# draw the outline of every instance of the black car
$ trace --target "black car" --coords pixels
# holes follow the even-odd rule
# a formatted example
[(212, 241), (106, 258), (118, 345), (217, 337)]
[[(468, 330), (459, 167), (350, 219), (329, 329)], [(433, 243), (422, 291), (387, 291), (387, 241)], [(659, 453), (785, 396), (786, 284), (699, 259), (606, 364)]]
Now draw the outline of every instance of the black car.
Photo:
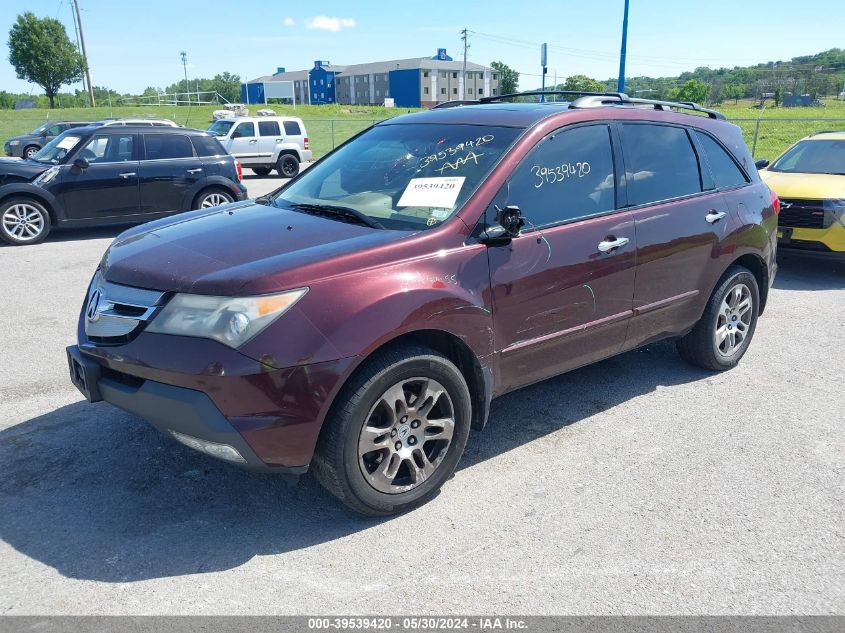
[(187, 210), (211, 207), (247, 198), (240, 164), (224, 150), (218, 140), (206, 132), (181, 128), (90, 125), (69, 130), (58, 136), (30, 159), (0, 159), (0, 238), (13, 245), (32, 244), (44, 240), (52, 226), (73, 227), (144, 222)]
[(35, 155), (38, 151), (60, 134), (72, 128), (87, 126), (92, 122), (78, 122), (66, 121), (62, 122), (48, 121), (29, 133), (12, 137), (4, 142), (4, 151), (7, 156), (30, 158)]

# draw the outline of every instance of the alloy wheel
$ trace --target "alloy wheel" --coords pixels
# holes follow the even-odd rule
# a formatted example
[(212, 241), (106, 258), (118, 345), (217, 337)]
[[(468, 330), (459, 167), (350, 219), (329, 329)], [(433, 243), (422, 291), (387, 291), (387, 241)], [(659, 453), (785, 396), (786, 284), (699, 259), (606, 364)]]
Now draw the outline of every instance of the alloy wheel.
[(750, 329), (753, 313), (753, 303), (751, 291), (747, 285), (740, 283), (731, 288), (724, 298), (719, 309), (714, 334), (714, 342), (719, 353), (724, 356), (731, 356), (744, 345)]
[(368, 414), (360, 434), (358, 445), (359, 466), (367, 482), (378, 491), (390, 494), (407, 492), (427, 480), (441, 464), (450, 447), (455, 428), (455, 415), (452, 400), (445, 387), (431, 378), (415, 377), (400, 381), (389, 388), (380, 396)]
[(226, 204), (233, 201), (223, 193), (213, 192), (215, 193), (210, 193), (203, 197), (201, 203), (200, 208), (210, 208)]
[(21, 242), (26, 242), (34, 240), (38, 238), (44, 230), (45, 226), (45, 220), (39, 209), (32, 205), (27, 203), (17, 203), (10, 206), (4, 213), (2, 217), (3, 230), (14, 239)]

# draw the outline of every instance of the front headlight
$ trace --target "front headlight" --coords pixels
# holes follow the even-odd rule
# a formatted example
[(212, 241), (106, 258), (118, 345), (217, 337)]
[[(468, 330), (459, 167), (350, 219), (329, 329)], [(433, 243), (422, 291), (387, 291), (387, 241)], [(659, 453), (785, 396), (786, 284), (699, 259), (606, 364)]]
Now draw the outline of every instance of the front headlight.
[(37, 186), (42, 186), (47, 184), (53, 180), (56, 177), (60, 170), (59, 166), (53, 166), (48, 169), (34, 179), (33, 183)]
[(308, 288), (301, 288), (278, 294), (247, 297), (225, 297), (185, 294), (176, 294), (146, 328), (148, 332), (207, 338), (213, 339), (233, 348), (240, 347), (268, 326), (288, 310), (307, 293)]
[(823, 199), (824, 212), (827, 217), (828, 213), (831, 217), (831, 219), (825, 218), (825, 226), (831, 226), (834, 221), (838, 221), (841, 225), (845, 226), (845, 199)]
[(19, 145), (21, 141), (19, 140), (10, 140), (9, 143), (10, 146), (15, 146)]

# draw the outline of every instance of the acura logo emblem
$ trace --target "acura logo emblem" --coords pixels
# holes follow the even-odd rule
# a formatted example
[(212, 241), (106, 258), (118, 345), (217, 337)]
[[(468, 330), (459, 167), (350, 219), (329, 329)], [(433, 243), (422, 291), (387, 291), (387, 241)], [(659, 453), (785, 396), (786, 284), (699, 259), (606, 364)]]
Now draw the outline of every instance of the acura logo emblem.
[(102, 292), (100, 289), (96, 289), (91, 295), (86, 311), (86, 317), (91, 322), (95, 322), (100, 318), (100, 314), (98, 310), (100, 302), (102, 298)]

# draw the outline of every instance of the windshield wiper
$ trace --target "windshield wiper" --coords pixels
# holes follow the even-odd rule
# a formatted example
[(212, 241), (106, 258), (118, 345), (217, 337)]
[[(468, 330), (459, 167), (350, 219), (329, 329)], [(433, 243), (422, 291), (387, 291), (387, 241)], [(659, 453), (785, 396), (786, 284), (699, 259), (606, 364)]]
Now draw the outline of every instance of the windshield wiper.
[(374, 219), (351, 207), (340, 206), (324, 204), (304, 203), (290, 203), (289, 206), (295, 209), (309, 212), (326, 213), (336, 215), (340, 215), (357, 220), (360, 223), (372, 228), (381, 229), (386, 229), (383, 225)]

